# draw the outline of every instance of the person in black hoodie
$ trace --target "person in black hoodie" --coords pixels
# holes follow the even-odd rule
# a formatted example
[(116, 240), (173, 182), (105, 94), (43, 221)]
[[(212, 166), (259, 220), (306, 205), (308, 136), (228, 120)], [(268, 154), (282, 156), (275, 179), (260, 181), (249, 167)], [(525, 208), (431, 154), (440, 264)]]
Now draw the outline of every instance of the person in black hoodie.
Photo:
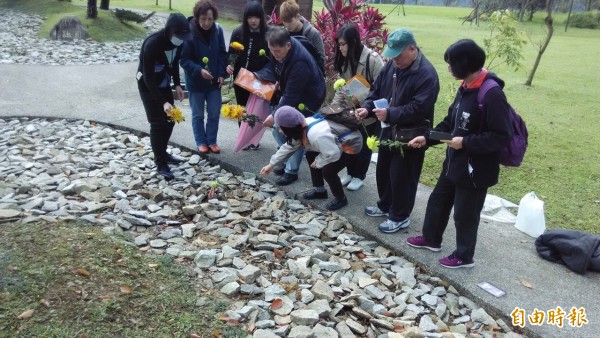
[[(239, 72), (242, 67), (252, 72), (262, 69), (269, 61), (269, 51), (266, 36), (267, 27), (266, 23), (264, 10), (260, 2), (256, 1), (248, 1), (244, 12), (242, 24), (233, 30), (231, 35), (228, 56), (229, 61), (237, 55), (235, 63), (227, 66), (227, 73), (236, 78)], [(250, 93), (246, 90), (236, 85), (234, 88), (237, 105), (238, 104), (246, 107)], [(235, 42), (241, 43), (244, 47), (244, 51), (236, 51), (231, 45)], [(260, 146), (252, 144), (241, 150), (258, 150)], [(261, 50), (265, 51), (263, 55), (259, 54)]]
[(175, 178), (168, 165), (181, 162), (166, 152), (167, 146), (175, 123), (168, 120), (166, 112), (173, 108), (174, 99), (171, 87), (171, 77), (174, 84), (177, 97), (181, 102), (184, 98), (184, 93), (180, 85), (179, 62), (183, 42), (192, 38), (188, 22), (184, 15), (180, 13), (172, 13), (168, 18), (164, 29), (150, 35), (143, 42), (140, 54), (137, 75), (138, 89), (147, 115), (147, 119), (150, 124), (150, 140), (157, 172), (167, 180)]
[[(433, 251), (440, 251), (443, 236), (453, 207), (456, 232), (456, 248), (450, 255), (439, 260), (441, 265), (450, 268), (474, 267), (474, 254), (481, 211), (483, 207), (488, 188), (497, 183), (499, 174), (499, 151), (507, 145), (512, 136), (512, 129), (509, 117), (509, 106), (502, 89), (504, 82), (495, 75), (483, 68), (486, 57), (484, 50), (472, 40), (462, 39), (451, 45), (444, 54), (444, 59), (448, 64), (449, 70), (456, 79), (462, 80), (454, 101), (448, 110), (447, 116), (433, 130), (451, 134), (452, 139), (443, 141), (448, 145), (442, 171), (428, 202), (421, 236), (407, 238), (408, 245)], [(501, 86), (488, 90), (482, 101), (482, 108), (477, 101), (479, 88), (487, 79), (492, 79)], [(409, 142), (409, 146), (419, 148), (439, 142), (420, 135)]]

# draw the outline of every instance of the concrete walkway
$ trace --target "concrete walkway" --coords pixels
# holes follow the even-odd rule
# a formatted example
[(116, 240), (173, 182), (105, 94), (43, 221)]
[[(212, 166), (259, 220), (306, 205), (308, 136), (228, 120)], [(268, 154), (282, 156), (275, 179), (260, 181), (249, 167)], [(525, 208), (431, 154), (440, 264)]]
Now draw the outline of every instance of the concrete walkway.
[[(347, 193), (350, 204), (339, 212), (351, 222), (358, 233), (379, 241), (394, 251), (415, 261), (421, 268), (449, 282), (467, 296), (482, 306), (492, 315), (501, 317), (510, 325), (510, 315), (516, 307), (524, 310), (526, 315), (531, 315), (534, 309), (547, 313), (541, 326), (531, 325), (526, 318), (524, 332), (529, 337), (579, 337), (596, 338), (600, 336), (600, 273), (579, 275), (558, 264), (550, 263), (538, 257), (534, 245), (534, 239), (520, 232), (510, 225), (482, 221), (475, 258), (476, 266), (471, 269), (448, 269), (440, 266), (436, 261), (453, 250), (455, 241), (453, 224), (449, 225), (440, 254), (408, 247), (404, 242), (407, 237), (419, 234), (430, 189), (420, 185), (410, 228), (397, 234), (381, 234), (375, 226), (385, 219), (366, 217), (363, 212), (364, 207), (375, 203), (377, 196), (374, 176), (375, 168), (372, 164), (364, 187), (358, 191)], [(72, 66), (0, 65), (0, 118), (25, 116), (90, 120), (143, 133), (148, 132), (149, 128), (137, 90), (135, 79), (137, 64), (129, 63), (116, 65)], [(276, 146), (269, 132), (265, 133), (259, 151), (233, 153), (232, 148), (238, 132), (237, 123), (221, 119), (218, 141), (223, 150), (222, 154), (210, 156), (210, 160), (220, 163), (224, 168), (238, 173), (242, 171), (257, 173), (268, 161)], [(588, 322), (581, 327), (571, 326), (565, 315), (563, 328), (547, 323), (548, 311), (560, 307), (568, 314), (572, 307), (584, 309)], [(189, 106), (182, 106), (189, 120), (176, 126), (171, 142), (183, 148), (195, 149)], [(303, 164), (299, 181), (283, 189), (293, 197), (311, 188), (307, 166)], [(496, 298), (476, 285), (484, 280), (506, 292), (505, 296)], [(274, 175), (264, 179), (274, 182)], [(324, 202), (315, 206), (323, 208)], [(522, 284), (531, 284), (530, 288)]]

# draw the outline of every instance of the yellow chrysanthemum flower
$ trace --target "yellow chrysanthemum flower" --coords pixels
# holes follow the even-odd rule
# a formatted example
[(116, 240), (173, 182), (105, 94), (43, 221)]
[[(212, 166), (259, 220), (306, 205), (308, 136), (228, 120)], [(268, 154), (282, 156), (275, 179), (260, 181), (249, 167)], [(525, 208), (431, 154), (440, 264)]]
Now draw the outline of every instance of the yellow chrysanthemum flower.
[(237, 51), (243, 51), (245, 47), (244, 46), (244, 45), (238, 42), (232, 42), (229, 46)]
[(264, 49), (260, 49), (259, 51), (259, 55), (261, 56), (265, 56), (266, 54), (265, 50)]
[(243, 116), (244, 112), (244, 107), (243, 107), (239, 105), (236, 105), (231, 108), (232, 112), (231, 114), (233, 119), (236, 119), (241, 120)]
[(179, 123), (186, 120), (181, 110), (177, 107), (173, 107), (172, 109), (167, 112), (168, 120), (172, 122)]
[(204, 57), (203, 56), (202, 61), (204, 64), (208, 64), (209, 60), (209, 59), (208, 57)]
[(231, 111), (231, 106), (229, 105), (223, 105), (221, 109), (221, 115), (226, 118), (230, 119)]
[(302, 111), (306, 108), (305, 107), (304, 103), (300, 103), (298, 106), (298, 110)]
[(336, 91), (342, 88), (346, 83), (347, 82), (343, 79), (339, 79), (335, 81), (333, 86)]
[(376, 136), (369, 136), (366, 141), (367, 146), (371, 151), (375, 151), (377, 150), (379, 146), (379, 142)]

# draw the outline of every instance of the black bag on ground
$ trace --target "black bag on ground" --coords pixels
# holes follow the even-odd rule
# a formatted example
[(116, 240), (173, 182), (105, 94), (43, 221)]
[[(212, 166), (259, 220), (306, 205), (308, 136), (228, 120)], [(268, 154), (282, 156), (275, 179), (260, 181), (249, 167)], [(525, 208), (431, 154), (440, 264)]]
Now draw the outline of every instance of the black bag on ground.
[(340, 124), (351, 130), (358, 130), (361, 124), (361, 121), (357, 119), (353, 107), (349, 105), (339, 104), (331, 104), (321, 108), (319, 113), (326, 119)]

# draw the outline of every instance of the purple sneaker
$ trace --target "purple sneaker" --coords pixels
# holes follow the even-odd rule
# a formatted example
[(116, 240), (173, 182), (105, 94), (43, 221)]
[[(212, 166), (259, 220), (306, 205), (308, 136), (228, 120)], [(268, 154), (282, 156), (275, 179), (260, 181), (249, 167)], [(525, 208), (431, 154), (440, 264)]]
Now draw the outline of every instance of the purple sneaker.
[(444, 257), (439, 260), (439, 263), (443, 266), (449, 268), (464, 268), (473, 267), (474, 265), (474, 260), (465, 261), (457, 257), (453, 254), (449, 255), (451, 256)]
[(410, 246), (417, 248), (421, 248), (428, 249), (428, 250), (436, 252), (441, 251), (441, 245), (438, 245), (432, 244), (426, 241), (423, 236), (418, 236), (414, 237), (411, 237), (406, 239), (407, 244)]

